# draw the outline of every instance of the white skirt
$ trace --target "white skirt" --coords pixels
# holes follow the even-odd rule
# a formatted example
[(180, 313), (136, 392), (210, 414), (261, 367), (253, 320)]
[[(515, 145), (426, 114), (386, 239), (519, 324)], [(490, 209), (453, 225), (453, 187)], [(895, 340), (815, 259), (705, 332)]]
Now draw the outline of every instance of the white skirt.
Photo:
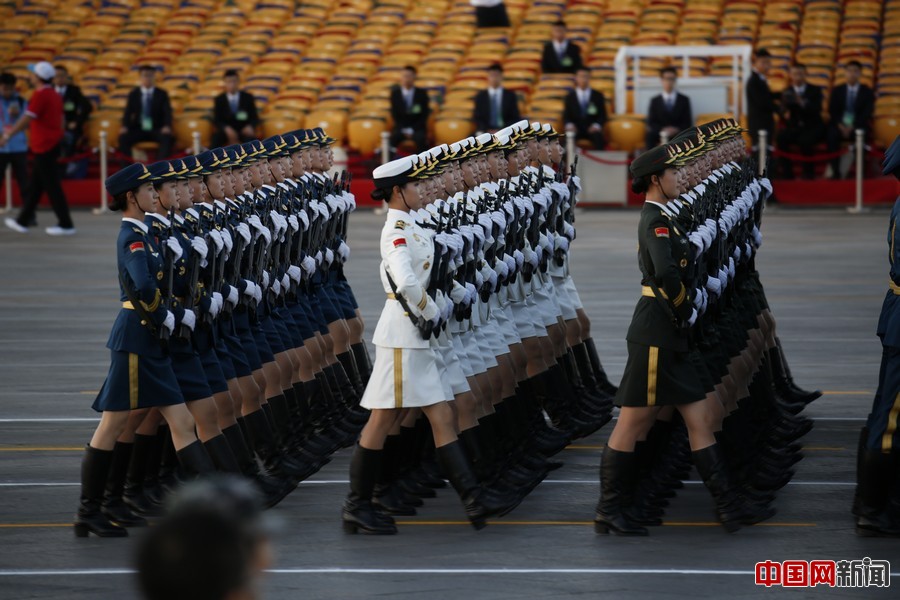
[(572, 302), (576, 310), (584, 307), (581, 301), (573, 280), (570, 275), (566, 280), (565, 285), (567, 291)]
[(533, 316), (525, 301), (514, 301), (510, 302), (509, 306), (511, 310), (515, 326), (520, 338), (524, 339), (538, 336), (539, 334), (535, 324)]
[(460, 359), (452, 343), (447, 345), (442, 345), (438, 347), (438, 351), (442, 356), (445, 368), (446, 377), (450, 387), (452, 395), (451, 397), (471, 391), (463, 371)]
[(434, 352), (431, 348), (402, 349), (376, 346), (376, 355), (370, 379), (360, 403), (366, 409), (397, 409), (429, 406), (444, 401), (445, 396)]
[(536, 288), (533, 298), (538, 309), (538, 313), (541, 320), (539, 321), (543, 326), (548, 327), (557, 324), (557, 317), (560, 313), (559, 307), (551, 292), (552, 288), (546, 287)]
[(570, 296), (564, 278), (558, 278), (554, 277), (553, 280), (555, 294), (563, 319), (567, 321), (577, 318), (577, 314), (575, 309), (575, 305)]
[(460, 336), (464, 333), (461, 332), (454, 335), (452, 339), (455, 354), (459, 361), (464, 377), (467, 378), (474, 376), (474, 371), (469, 360)]
[(498, 311), (498, 318), (497, 320), (505, 339), (507, 346), (511, 346), (516, 344), (520, 344), (522, 340), (516, 327), (513, 319), (512, 310), (508, 304)]
[(494, 351), (494, 345), (491, 340), (491, 337), (486, 325), (482, 325), (480, 328), (476, 328), (474, 332), (477, 343), (475, 350), (480, 356), (484, 364), (485, 370), (498, 366)]

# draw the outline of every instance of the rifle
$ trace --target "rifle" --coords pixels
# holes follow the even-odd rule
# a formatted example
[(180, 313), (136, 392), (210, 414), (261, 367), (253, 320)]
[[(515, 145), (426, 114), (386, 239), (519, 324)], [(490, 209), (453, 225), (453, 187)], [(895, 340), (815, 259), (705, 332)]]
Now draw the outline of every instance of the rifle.
[(402, 294), (398, 293), (398, 289), (391, 275), (385, 267), (385, 271), (389, 285), (395, 298), (401, 305), (405, 313), (413, 324), (418, 330), (423, 339), (428, 340), (433, 333), (433, 327), (431, 322), (426, 320), (421, 314), (417, 316), (411, 311), (410, 307), (405, 298)]
[[(171, 310), (174, 299), (174, 282), (175, 258), (171, 249), (166, 246), (167, 291), (164, 303), (167, 310)], [(172, 239), (174, 232), (174, 207), (170, 207), (168, 214), (169, 222), (168, 235), (166, 239)], [(167, 343), (170, 337), (169, 331), (164, 327), (160, 327), (158, 331), (161, 343)]]
[[(200, 256), (190, 248), (191, 259), (188, 267), (190, 271), (190, 281), (183, 305), (185, 312), (194, 310), (194, 298), (199, 280), (200, 268)], [(178, 339), (189, 341), (191, 338), (191, 329), (184, 324), (180, 324), (176, 333)], [(194, 224), (192, 233), (196, 236), (201, 235), (199, 219)]]

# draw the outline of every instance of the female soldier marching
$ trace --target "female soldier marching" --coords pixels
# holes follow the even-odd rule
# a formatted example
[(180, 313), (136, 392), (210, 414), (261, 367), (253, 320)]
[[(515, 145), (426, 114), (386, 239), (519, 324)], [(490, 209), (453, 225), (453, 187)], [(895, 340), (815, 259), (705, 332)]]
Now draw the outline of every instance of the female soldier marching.
[(80, 502), (74, 525), (76, 536), (85, 537), (91, 532), (102, 537), (123, 537), (128, 532), (104, 514), (101, 508), (116, 439), (124, 430), (131, 411), (158, 407), (170, 427), (174, 444), (180, 461), (191, 472), (201, 473), (213, 470), (212, 462), (194, 432), (194, 421), (186, 407), (168, 355), (160, 343), (160, 331), (171, 334), (176, 328), (176, 318), (163, 301), (160, 285), (163, 279), (164, 259), (143, 221), (146, 214), (156, 210), (158, 198), (150, 173), (143, 164), (132, 164), (108, 178), (105, 185), (113, 200), (109, 208), (124, 211), (117, 243), (117, 255), (122, 307), (112, 329), (107, 346), (111, 352), (111, 363), (108, 375), (93, 405), (103, 415), (82, 460)]
[[(382, 467), (384, 442), (394, 425), (402, 419), (407, 408), (421, 408), (431, 424), (438, 458), (446, 475), (464, 502), (467, 515), (476, 529), (484, 527), (486, 518), (503, 513), (509, 506), (483, 492), (457, 438), (452, 410), (445, 400), (434, 352), (422, 330), (439, 323), (440, 310), (426, 291), (434, 258), (434, 247), (430, 233), (417, 225), (412, 214), (424, 206), (415, 177), (417, 167), (409, 156), (378, 167), (373, 174), (375, 188), (373, 199), (388, 201), (387, 220), (381, 235), (381, 278), (387, 299), (374, 334), (376, 356), (371, 376), (361, 403), (371, 414), (352, 457), (350, 467), (350, 492), (345, 502), (342, 517), (344, 528), (349, 533), (393, 534), (398, 531), (391, 518), (374, 507), (371, 500)], [(417, 319), (422, 328), (413, 323)]]
[(706, 395), (702, 377), (689, 355), (689, 329), (698, 315), (691, 302), (692, 290), (685, 286), (691, 255), (691, 243), (679, 224), (668, 216), (664, 205), (678, 194), (673, 153), (668, 146), (659, 146), (644, 153), (630, 165), (633, 192), (646, 194), (638, 229), (638, 257), (642, 278), (642, 293), (627, 334), (628, 360), (615, 400), (621, 407), (619, 418), (603, 452), (600, 475), (601, 495), (595, 518), (595, 531), (605, 534), (611, 532), (620, 535), (647, 535), (647, 529), (632, 522), (627, 514), (636, 482), (635, 443), (645, 439), (661, 406), (675, 406), (687, 427), (694, 464), (715, 500), (718, 519), (729, 532), (736, 531), (741, 525), (759, 522), (772, 514), (751, 504), (737, 493), (729, 478), (724, 457), (714, 435), (713, 420), (703, 399)]

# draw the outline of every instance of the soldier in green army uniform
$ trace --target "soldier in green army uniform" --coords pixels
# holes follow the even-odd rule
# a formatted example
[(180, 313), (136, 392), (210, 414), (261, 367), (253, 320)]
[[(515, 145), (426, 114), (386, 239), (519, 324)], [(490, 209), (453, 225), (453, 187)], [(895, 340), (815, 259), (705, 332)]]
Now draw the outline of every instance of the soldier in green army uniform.
[(703, 399), (706, 393), (702, 378), (689, 354), (690, 329), (698, 315), (692, 303), (693, 290), (687, 286), (692, 246), (683, 228), (666, 208), (667, 202), (676, 198), (678, 188), (675, 169), (678, 154), (674, 146), (660, 146), (647, 151), (631, 164), (632, 191), (646, 195), (638, 226), (638, 259), (642, 277), (642, 292), (627, 334), (628, 359), (616, 399), (621, 408), (620, 416), (603, 452), (600, 474), (602, 491), (595, 518), (595, 531), (605, 534), (611, 532), (620, 535), (647, 535), (647, 529), (632, 522), (628, 515), (638, 471), (635, 459), (635, 444), (645, 439), (662, 406), (675, 406), (688, 430), (693, 461), (715, 500), (718, 518), (730, 533), (743, 525), (757, 522), (765, 517), (738, 494), (729, 480), (724, 457), (714, 434)]

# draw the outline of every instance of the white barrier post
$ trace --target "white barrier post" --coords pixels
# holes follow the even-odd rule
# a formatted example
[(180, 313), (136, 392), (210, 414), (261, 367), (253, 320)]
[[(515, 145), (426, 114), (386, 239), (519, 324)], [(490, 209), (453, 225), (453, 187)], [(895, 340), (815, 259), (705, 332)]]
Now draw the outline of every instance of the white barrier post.
[(5, 187), (5, 207), (0, 213), (7, 213), (11, 212), (13, 207), (12, 200), (12, 165), (7, 164), (4, 175)]
[(576, 149), (575, 138), (576, 135), (574, 131), (566, 131), (566, 168), (567, 172), (570, 172), (575, 156)]
[(98, 215), (108, 212), (108, 202), (107, 191), (105, 187), (105, 182), (108, 176), (108, 155), (107, 132), (104, 130), (100, 132), (99, 143), (100, 183), (100, 190), (101, 204), (99, 208), (93, 210), (93, 214)]
[(856, 168), (855, 205), (847, 210), (852, 214), (859, 214), (868, 211), (863, 206), (863, 169), (865, 146), (865, 131), (862, 129), (855, 129), (855, 150)]
[(390, 133), (384, 130), (381, 134), (381, 143), (380, 145), (381, 159), (382, 165), (390, 161)]
[(764, 176), (765, 172), (767, 157), (768, 134), (766, 130), (760, 129), (758, 132), (758, 174), (760, 177)]
[[(201, 152), (200, 135), (199, 131), (194, 130), (192, 133), (192, 141), (193, 153), (196, 155)], [(190, 124), (193, 126), (196, 124), (192, 123)]]

